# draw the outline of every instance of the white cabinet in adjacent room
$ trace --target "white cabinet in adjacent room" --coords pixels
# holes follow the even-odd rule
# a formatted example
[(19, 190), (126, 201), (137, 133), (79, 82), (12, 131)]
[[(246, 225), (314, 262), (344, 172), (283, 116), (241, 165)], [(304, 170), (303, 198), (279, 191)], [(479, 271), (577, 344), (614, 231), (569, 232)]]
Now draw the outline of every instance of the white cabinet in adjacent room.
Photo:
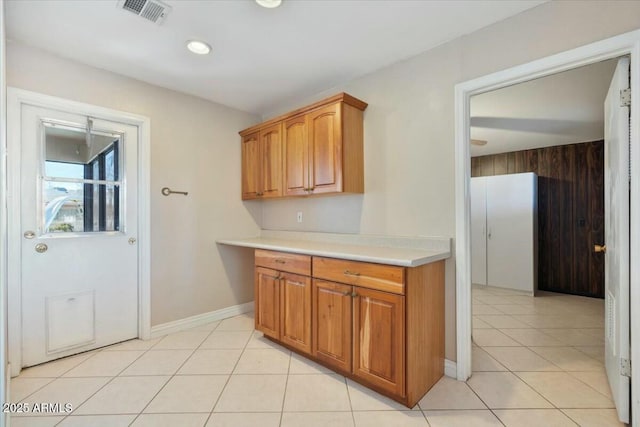
[(471, 209), (472, 283), (519, 290), (534, 293), (537, 287), (537, 176), (533, 173), (523, 173), (471, 178)]

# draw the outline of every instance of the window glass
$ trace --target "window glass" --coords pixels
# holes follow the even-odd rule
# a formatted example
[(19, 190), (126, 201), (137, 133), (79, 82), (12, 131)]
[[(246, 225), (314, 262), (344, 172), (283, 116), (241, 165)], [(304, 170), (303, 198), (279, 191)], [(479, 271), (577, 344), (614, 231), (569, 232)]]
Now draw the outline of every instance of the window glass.
[(87, 138), (86, 130), (81, 128), (65, 127), (45, 123), (45, 149), (43, 191), (44, 233), (119, 231), (121, 226), (120, 215), (120, 190), (121, 184), (117, 178), (122, 175), (119, 170), (119, 139), (109, 135), (96, 133)]
[(82, 184), (65, 182), (44, 181), (44, 195), (43, 199), (44, 205), (45, 227), (45, 232), (49, 233), (66, 232), (84, 232), (84, 190)]
[(83, 164), (72, 163), (68, 163), (56, 161), (45, 161), (45, 174), (47, 177), (64, 178), (70, 178), (83, 179), (84, 175), (85, 165)]

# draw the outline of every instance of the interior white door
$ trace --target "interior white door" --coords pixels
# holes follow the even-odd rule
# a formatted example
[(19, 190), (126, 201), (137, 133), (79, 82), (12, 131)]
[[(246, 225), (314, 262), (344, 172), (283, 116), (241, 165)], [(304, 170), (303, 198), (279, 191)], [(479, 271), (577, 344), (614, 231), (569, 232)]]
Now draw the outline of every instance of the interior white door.
[(535, 225), (536, 215), (536, 175), (532, 173), (489, 176), (486, 183), (487, 205), (487, 283), (491, 286), (502, 287), (525, 291), (533, 294), (536, 289), (535, 253), (536, 243)]
[(487, 261), (486, 228), (487, 222), (486, 213), (486, 177), (475, 177), (471, 179), (470, 191), (471, 217), (471, 254), (472, 284), (487, 285)]
[(88, 117), (23, 104), (21, 108), (21, 226), (22, 233), (21, 260), (22, 368), (136, 337), (138, 328), (138, 249), (136, 240), (137, 230), (137, 158), (138, 134), (135, 126), (95, 119), (88, 121)]
[(629, 88), (629, 58), (621, 58), (618, 62), (605, 101), (605, 240), (606, 247), (605, 258), (605, 358), (607, 375), (620, 421), (629, 422), (630, 391), (630, 379), (621, 373), (621, 363), (630, 358), (629, 275), (630, 258), (629, 230), (629, 106), (621, 106), (621, 90)]

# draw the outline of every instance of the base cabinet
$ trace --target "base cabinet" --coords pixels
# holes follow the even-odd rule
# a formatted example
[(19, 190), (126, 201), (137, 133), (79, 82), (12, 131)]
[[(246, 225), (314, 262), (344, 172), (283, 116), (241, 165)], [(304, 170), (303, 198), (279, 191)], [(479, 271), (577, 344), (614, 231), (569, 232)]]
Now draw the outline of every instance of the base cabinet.
[(277, 340), (305, 354), (311, 354), (311, 277), (299, 273), (310, 271), (311, 257), (287, 254), (280, 255), (276, 252), (256, 251), (255, 286), (255, 328), (269, 337)]
[(255, 273), (255, 325), (256, 329), (264, 333), (264, 335), (277, 339), (280, 337), (280, 306), (279, 308), (280, 296), (279, 274), (277, 271), (265, 268), (257, 267)]
[(404, 296), (358, 287), (354, 287), (355, 291), (353, 301), (354, 306), (353, 367), (353, 374), (358, 377), (398, 396), (405, 396), (404, 382), (405, 378), (404, 361)]
[(286, 272), (281, 274), (280, 278), (281, 330), (280, 340), (284, 343), (299, 350), (299, 351), (310, 354), (311, 350), (311, 278)]
[(313, 319), (312, 323), (313, 333), (313, 356), (335, 369), (342, 372), (350, 373), (352, 364), (352, 286), (321, 280), (313, 279)]
[[(299, 258), (305, 256), (270, 251), (256, 250), (255, 303), (256, 328), (272, 339), (308, 357), (412, 408), (444, 374), (444, 261), (409, 268), (317, 257)], [(282, 271), (288, 268), (296, 273)]]

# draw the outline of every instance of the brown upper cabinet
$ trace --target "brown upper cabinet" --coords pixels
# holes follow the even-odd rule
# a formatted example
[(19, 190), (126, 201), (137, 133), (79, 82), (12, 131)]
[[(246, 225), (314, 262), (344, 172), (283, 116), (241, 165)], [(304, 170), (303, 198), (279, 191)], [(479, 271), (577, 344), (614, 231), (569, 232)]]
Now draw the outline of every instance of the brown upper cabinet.
[(246, 199), (278, 197), (282, 196), (282, 124), (278, 123), (242, 137), (242, 198)]
[(368, 105), (344, 92), (311, 105), (241, 131), (242, 141), (242, 199), (248, 199), (338, 193), (364, 193), (363, 140), (363, 112)]

